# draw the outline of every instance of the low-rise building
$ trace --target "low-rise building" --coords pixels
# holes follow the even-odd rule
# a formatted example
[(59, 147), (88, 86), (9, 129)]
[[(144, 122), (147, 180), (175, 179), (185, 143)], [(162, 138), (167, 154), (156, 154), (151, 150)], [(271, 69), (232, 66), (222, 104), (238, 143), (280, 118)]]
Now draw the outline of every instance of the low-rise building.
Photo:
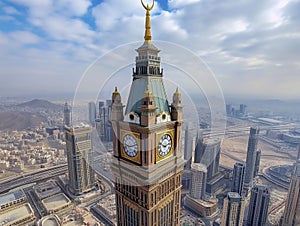
[(19, 205), (23, 204), (27, 202), (27, 198), (25, 194), (22, 190), (18, 190), (18, 191), (8, 193), (4, 195), (0, 196), (0, 213), (5, 211), (8, 209), (13, 208)]
[(34, 187), (34, 192), (38, 199), (42, 200), (51, 196), (53, 196), (61, 192), (61, 190), (57, 184), (53, 181), (49, 180), (51, 181), (44, 182), (46, 183), (38, 184), (38, 185)]
[(53, 196), (51, 196), (42, 200), (42, 204), (48, 215), (49, 214), (58, 214), (71, 210), (72, 206), (73, 206), (71, 201), (67, 196), (62, 193), (60, 193)]
[(0, 213), (0, 225), (5, 226), (22, 226), (26, 225), (29, 226), (34, 225), (35, 219), (34, 211), (29, 203), (25, 203), (25, 204), (20, 205)]
[(186, 195), (186, 197), (184, 199), (184, 205), (189, 209), (195, 213), (198, 214), (203, 217), (207, 217), (211, 216), (216, 213), (217, 209), (217, 200), (209, 200), (195, 199), (190, 196), (191, 195)]

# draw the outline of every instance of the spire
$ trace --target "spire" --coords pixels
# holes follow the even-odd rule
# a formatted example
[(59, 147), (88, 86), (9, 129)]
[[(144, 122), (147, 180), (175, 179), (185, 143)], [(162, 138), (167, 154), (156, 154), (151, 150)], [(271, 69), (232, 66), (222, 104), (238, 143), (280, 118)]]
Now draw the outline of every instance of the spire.
[(150, 42), (151, 44), (152, 40), (151, 31), (150, 14), (150, 11), (153, 9), (154, 5), (154, 0), (153, 1), (152, 5), (150, 6), (147, 4), (146, 6), (143, 2), (143, 0), (141, 0), (141, 2), (146, 11), (146, 15), (145, 30), (145, 34), (144, 38), (145, 42)]
[(115, 87), (115, 89), (112, 95), (112, 101), (113, 105), (115, 103), (121, 103), (121, 97), (119, 92), (118, 91), (117, 87)]

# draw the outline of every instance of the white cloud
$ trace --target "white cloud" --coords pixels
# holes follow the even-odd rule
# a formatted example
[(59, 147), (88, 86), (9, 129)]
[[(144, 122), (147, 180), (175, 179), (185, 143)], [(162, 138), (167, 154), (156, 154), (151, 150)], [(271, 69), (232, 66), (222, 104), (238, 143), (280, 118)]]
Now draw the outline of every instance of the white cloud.
[[(251, 94), (254, 90), (249, 85), (253, 86), (257, 94), (288, 96), (290, 91), (291, 95), (299, 96), (294, 90), (296, 84), (300, 84), (300, 78), (297, 74), (300, 69), (300, 59), (299, 55), (300, 47), (299, 38), (300, 34), (299, 25), (300, 17), (298, 12), (299, 2), (283, 0), (275, 2), (271, 0), (262, 1), (260, 5), (252, 0), (237, 1), (229, 0), (220, 1), (200, 0), (169, 0), (168, 4), (170, 11), (164, 11), (157, 1), (151, 14), (152, 34), (153, 39), (174, 42), (190, 49), (203, 58), (216, 73), (221, 82), (225, 93), (233, 90), (237, 93)], [(60, 71), (75, 73), (73, 69), (66, 68), (73, 64), (81, 69), (98, 56), (112, 48), (128, 42), (138, 41), (142, 43), (144, 34), (145, 12), (141, 5), (140, 1), (124, 0), (105, 0), (91, 9), (91, 0), (12, 0), (15, 4), (19, 4), (28, 8), (28, 15), (24, 16), (27, 12), (22, 11), (23, 19), (31, 23), (27, 28), (19, 26), (13, 31), (0, 33), (0, 55), (5, 57), (5, 62), (18, 64), (19, 70), (14, 69), (14, 73), (29, 70), (27, 65), (31, 66), (30, 72), (26, 72), (30, 81), (30, 74), (39, 74), (44, 67), (49, 73), (53, 72), (55, 78), (70, 79), (70, 77), (59, 77)], [(12, 23), (16, 18), (12, 6), (6, 6), (1, 3), (2, 8), (6, 7), (6, 14), (0, 17), (1, 21)], [(266, 88), (265, 83), (275, 77), (276, 85)], [(91, 26), (80, 18), (88, 13), (89, 19), (93, 22)], [(151, 4), (151, 0), (145, 0), (146, 4)], [(13, 70), (5, 68), (8, 73)], [(286, 89), (289, 83), (291, 90)], [(35, 66), (38, 72), (34, 73)], [(66, 84), (67, 80), (60, 83)], [(92, 28), (95, 23), (96, 29)], [(283, 90), (279, 93), (277, 89)], [(43, 46), (40, 50), (38, 46)], [(233, 89), (232, 84), (236, 84)]]
[(11, 15), (20, 15), (21, 14), (18, 10), (11, 6), (6, 6), (2, 8), (5, 13)]
[(193, 4), (202, 1), (200, 0), (168, 0), (168, 4), (169, 8), (173, 9), (176, 8), (183, 7), (187, 5)]
[(26, 31), (17, 31), (9, 33), (9, 36), (12, 40), (21, 44), (36, 44), (40, 42), (42, 40), (38, 36), (30, 32)]

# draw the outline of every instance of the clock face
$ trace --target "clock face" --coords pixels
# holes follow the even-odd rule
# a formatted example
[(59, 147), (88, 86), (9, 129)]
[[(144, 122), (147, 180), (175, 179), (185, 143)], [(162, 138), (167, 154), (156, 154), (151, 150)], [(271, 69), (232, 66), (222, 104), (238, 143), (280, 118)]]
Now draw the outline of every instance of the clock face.
[(138, 147), (136, 139), (131, 135), (128, 134), (123, 137), (123, 146), (126, 154), (130, 157), (135, 157), (137, 155), (138, 151)]
[(160, 139), (158, 146), (158, 152), (161, 157), (167, 156), (170, 151), (172, 146), (172, 139), (170, 135), (168, 134), (164, 134)]

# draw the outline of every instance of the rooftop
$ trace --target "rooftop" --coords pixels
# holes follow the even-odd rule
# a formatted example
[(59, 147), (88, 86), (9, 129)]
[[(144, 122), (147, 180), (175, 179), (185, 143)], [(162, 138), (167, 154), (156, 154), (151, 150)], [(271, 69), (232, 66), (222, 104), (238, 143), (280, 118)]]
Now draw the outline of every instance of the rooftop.
[(58, 209), (67, 204), (71, 202), (63, 193), (59, 193), (59, 194), (46, 198), (42, 201), (42, 202), (47, 209), (48, 210), (53, 210)]
[(207, 172), (207, 168), (204, 164), (198, 163), (192, 163), (191, 167), (193, 171), (194, 170), (204, 172), (206, 173)]
[(39, 222), (39, 226), (59, 226), (62, 224), (60, 224), (58, 216), (54, 215), (50, 215), (43, 217)]
[(29, 215), (33, 214), (33, 211), (30, 205), (30, 204), (27, 203), (10, 210), (0, 214), (0, 225), (6, 224), (10, 222), (14, 222), (16, 220), (21, 219)]
[(5, 194), (6, 195), (0, 196), (0, 205), (4, 205), (5, 204), (13, 201), (24, 197), (24, 198), (26, 197), (25, 193), (21, 190), (20, 190), (13, 192)]

